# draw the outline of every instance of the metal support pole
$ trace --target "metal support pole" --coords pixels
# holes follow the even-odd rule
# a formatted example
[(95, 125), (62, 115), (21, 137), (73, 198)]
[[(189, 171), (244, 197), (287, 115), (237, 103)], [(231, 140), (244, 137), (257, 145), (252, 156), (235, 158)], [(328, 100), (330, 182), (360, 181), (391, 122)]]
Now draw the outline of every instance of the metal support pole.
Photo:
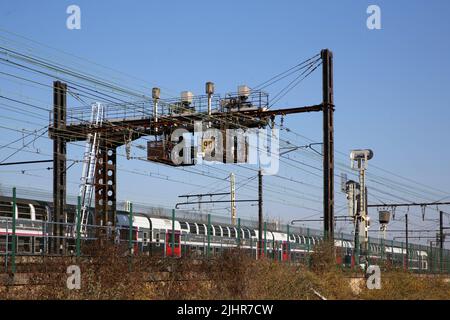
[(394, 249), (394, 241), (392, 238), (391, 243), (391, 262), (393, 266), (395, 264)]
[(333, 88), (333, 55), (331, 51), (327, 49), (321, 51), (323, 78), (323, 177), (324, 191), (323, 195), (324, 207), (324, 236), (329, 238), (334, 245), (334, 160), (334, 139), (333, 116), (334, 109)]
[[(208, 113), (208, 119), (209, 117), (210, 119), (212, 110), (211, 111), (212, 105), (212, 96), (214, 93), (214, 83), (210, 82), (207, 82), (205, 87), (206, 91), (205, 89), (208, 99), (207, 105), (208, 107), (207, 111)], [(211, 122), (208, 122), (208, 127), (212, 126), (211, 125)]]
[(209, 259), (210, 253), (210, 249), (211, 237), (211, 214), (208, 214), (208, 219), (207, 236), (207, 256)]
[(401, 244), (401, 252), (402, 260), (403, 268), (405, 271), (406, 267), (405, 262), (403, 256), (403, 248), (404, 246), (402, 241)]
[(230, 182), (231, 208), (231, 221), (232, 225), (236, 225), (236, 215), (235, 188), (235, 177), (234, 173), (231, 173), (230, 176)]
[[(153, 110), (153, 119), (154, 123), (157, 123), (158, 121), (158, 103), (160, 96), (160, 88), (155, 88), (157, 87), (153, 88), (152, 89)], [(157, 128), (155, 125), (155, 132), (157, 132)]]
[(440, 245), (440, 270), (442, 273), (443, 269), (443, 246), (444, 242), (443, 223), (443, 211), (440, 211), (439, 214), (439, 219), (440, 237), (439, 241)]
[(65, 249), (65, 242), (63, 239), (64, 233), (64, 223), (67, 222), (67, 218), (65, 210), (66, 204), (66, 141), (64, 137), (65, 136), (66, 124), (67, 100), (66, 95), (67, 89), (67, 85), (59, 81), (55, 81), (53, 84), (53, 121), (54, 131), (51, 137), (53, 141), (53, 213), (52, 217), (53, 227), (52, 251), (55, 253), (60, 253), (61, 248)]
[(262, 242), (263, 222), (263, 198), (262, 177), (262, 171), (261, 168), (258, 172), (258, 232), (259, 236), (258, 251), (258, 258), (261, 257), (262, 251)]
[[(175, 240), (175, 209), (172, 209), (172, 225), (171, 242), (171, 255), (174, 256)], [(209, 232), (209, 229), (208, 230)]]
[(355, 229), (354, 252), (355, 264), (359, 264), (360, 248), (359, 236), (360, 222), (360, 218), (359, 214), (356, 218)]
[(130, 257), (133, 253), (133, 212), (132, 203), (130, 203), (129, 210), (129, 247)]
[(287, 224), (287, 238), (286, 249), (288, 257), (288, 260), (290, 260), (290, 233), (289, 224)]
[(432, 241), (430, 241), (429, 256), (428, 254), (429, 258), (429, 269), (430, 273), (431, 273), (433, 266), (433, 254), (432, 245)]
[[(96, 224), (98, 227), (105, 226), (110, 222), (111, 226), (115, 228), (116, 220), (116, 184), (117, 172), (116, 168), (117, 156), (117, 146), (108, 142), (108, 136), (102, 135), (99, 141), (99, 152), (97, 158), (95, 180), (95, 210)], [(101, 228), (98, 228), (97, 235), (100, 239), (106, 238), (105, 229)]]
[(406, 212), (405, 217), (405, 230), (406, 236), (405, 234), (406, 240), (406, 266), (408, 266), (409, 258), (409, 248), (408, 243), (409, 245), (408, 233), (409, 235), (408, 228), (408, 215)]
[(17, 188), (13, 187), (13, 194), (12, 215), (12, 246), (11, 255), (12, 261), (11, 260), (12, 267), (11, 265), (11, 270), (13, 274), (16, 272), (16, 247), (17, 245), (16, 232), (16, 189)]
[(311, 229), (307, 228), (307, 240), (306, 238), (307, 242), (307, 265), (309, 269), (310, 266), (310, 253), (309, 255), (310, 251), (310, 230)]
[(267, 222), (264, 222), (264, 256), (267, 257)]
[(437, 268), (437, 256), (438, 256), (436, 252), (436, 250), (434, 250), (433, 259), (433, 272), (436, 272)]
[(6, 230), (5, 249), (6, 249), (5, 252), (5, 273), (8, 273), (8, 268), (9, 252), (9, 224), (7, 220), (6, 223)]
[(78, 196), (77, 201), (77, 208), (76, 215), (77, 213), (76, 238), (76, 253), (77, 257), (80, 257), (80, 249), (81, 233), (80, 235), (81, 229), (81, 196)]
[(42, 255), (44, 256), (49, 252), (48, 245), (48, 244), (47, 221), (43, 221), (42, 226), (43, 233), (42, 231), (43, 237), (43, 246)]
[(238, 220), (238, 245), (240, 248), (241, 242), (241, 222), (240, 218), (236, 219)]

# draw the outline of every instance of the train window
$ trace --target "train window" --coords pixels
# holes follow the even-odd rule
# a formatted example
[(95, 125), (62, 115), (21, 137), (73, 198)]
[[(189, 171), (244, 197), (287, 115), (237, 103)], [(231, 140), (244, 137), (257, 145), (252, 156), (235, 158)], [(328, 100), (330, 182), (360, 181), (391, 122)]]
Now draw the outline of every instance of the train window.
[(18, 212), (18, 219), (31, 219), (31, 213), (30, 206), (27, 204), (17, 204)]
[(11, 217), (12, 215), (12, 204), (9, 202), (1, 201), (0, 204), (0, 217)]
[(252, 229), (251, 231), (251, 235), (252, 237), (256, 237), (256, 233), (255, 230)]
[(143, 245), (146, 246), (148, 241), (148, 234), (147, 232), (143, 232)]
[(223, 231), (223, 237), (229, 237), (229, 228), (227, 227), (222, 227)]
[(180, 222), (180, 225), (181, 229), (188, 230), (189, 228), (187, 222)]
[(245, 235), (244, 238), (249, 239), (251, 238), (251, 233), (249, 229), (246, 229), (244, 235)]
[(32, 245), (31, 241), (31, 237), (23, 237), (19, 236), (18, 238), (17, 245), (17, 250), (18, 252), (27, 253), (31, 253)]
[(240, 238), (243, 239), (245, 238), (245, 231), (242, 227), (240, 230)]
[(235, 238), (236, 238), (236, 229), (233, 227), (231, 227), (230, 230), (230, 237)]
[(199, 232), (198, 234), (202, 235), (206, 235), (206, 226), (203, 224), (198, 224)]
[(35, 237), (34, 240), (34, 253), (42, 253), (42, 251), (44, 248), (44, 243), (43, 238), (37, 237)]
[(160, 233), (158, 232), (156, 232), (155, 236), (155, 240), (158, 244), (160, 241)]
[(214, 226), (215, 236), (222, 236), (221, 234), (221, 230), (219, 226)]
[(46, 220), (46, 208), (41, 206), (35, 206), (35, 219), (41, 221)]
[[(173, 243), (176, 247), (177, 246), (180, 244), (180, 234), (176, 232), (173, 238)], [(172, 232), (168, 232), (170, 233), (167, 233), (167, 242), (170, 247), (172, 244)]]
[(192, 223), (190, 223), (189, 226), (190, 233), (197, 234), (197, 229), (196, 224)]
[(6, 235), (4, 236), (0, 236), (0, 252), (6, 252), (6, 247), (8, 243), (8, 251), (11, 251), (12, 246), (11, 243), (11, 237), (7, 237), (9, 238), (7, 239)]
[(295, 236), (292, 234), (289, 235), (289, 240), (295, 241)]

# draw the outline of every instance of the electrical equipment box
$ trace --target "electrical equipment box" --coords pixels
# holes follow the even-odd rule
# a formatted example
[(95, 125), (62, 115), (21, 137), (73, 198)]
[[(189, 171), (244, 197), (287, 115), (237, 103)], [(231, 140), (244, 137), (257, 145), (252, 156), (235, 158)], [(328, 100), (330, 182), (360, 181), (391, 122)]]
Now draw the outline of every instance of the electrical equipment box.
[[(163, 139), (161, 140), (155, 140), (147, 142), (147, 160), (149, 161), (161, 163), (173, 166), (184, 166), (195, 165), (194, 160), (195, 156), (194, 151), (194, 147), (191, 147), (190, 157), (190, 161), (188, 163), (184, 162), (180, 164), (175, 164), (172, 160), (171, 154), (173, 147), (177, 144), (167, 139)], [(183, 156), (183, 149), (181, 152), (181, 156)]]
[(241, 99), (246, 99), (250, 96), (251, 90), (247, 85), (242, 85), (238, 86), (238, 94)]
[(388, 211), (379, 211), (379, 223), (382, 224), (388, 224), (390, 220), (390, 212)]
[(194, 96), (192, 92), (188, 91), (184, 91), (182, 92), (181, 93), (181, 100), (182, 102), (187, 104), (191, 104), (193, 100), (193, 96)]

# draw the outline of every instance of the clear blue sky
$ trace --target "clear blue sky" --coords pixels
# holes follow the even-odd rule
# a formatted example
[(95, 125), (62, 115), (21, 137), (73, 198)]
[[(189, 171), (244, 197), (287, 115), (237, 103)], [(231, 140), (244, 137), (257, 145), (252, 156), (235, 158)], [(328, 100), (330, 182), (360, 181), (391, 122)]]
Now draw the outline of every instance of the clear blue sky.
[[(144, 1), (1, 1), (0, 8), (0, 27), (53, 47), (121, 71), (141, 79), (150, 88), (155, 85), (162, 86), (164, 94), (176, 95), (184, 89), (203, 94), (205, 81), (214, 81), (218, 92), (234, 91), (238, 84), (255, 85), (326, 48), (334, 51), (335, 67), (335, 149), (346, 153), (355, 148), (372, 148), (375, 154), (372, 164), (444, 191), (426, 197), (432, 199), (450, 194), (450, 149), (448, 143), (450, 135), (450, 63), (449, 59), (450, 1)], [(176, 195), (193, 191), (210, 191), (211, 187), (202, 189), (122, 172), (119, 176), (118, 195), (120, 199), (159, 203), (171, 206), (177, 201)], [(196, 175), (139, 161), (128, 161), (120, 158), (119, 166), (156, 172), (188, 182), (220, 188), (227, 184)], [(320, 71), (280, 101), (277, 106), (295, 106), (319, 103), (321, 99)], [(285, 122), (289, 128), (315, 141), (321, 141), (321, 115), (293, 115)], [(45, 171), (35, 173), (45, 178), (4, 172), (0, 174), (0, 183), (7, 185), (36, 186), (51, 191), (51, 173)], [(287, 220), (311, 215), (315, 212), (273, 203), (266, 200), (265, 214)], [(366, 25), (366, 7), (375, 3), (381, 7), (382, 30), (367, 30)], [(67, 30), (66, 25), (66, 9), (71, 3), (81, 7), (81, 30)], [(321, 179), (287, 168), (282, 168), (283, 175), (320, 185)], [(75, 195), (82, 168), (75, 165), (69, 173), (69, 191)], [(240, 205), (237, 210), (244, 216), (257, 216), (257, 207)], [(21, 135), (2, 129), (0, 143), (4, 144)], [(321, 191), (289, 183), (291, 188), (321, 197)], [(23, 124), (2, 118), (1, 124), (23, 129)], [(38, 142), (38, 147), (51, 152), (51, 142), (46, 139)], [(25, 153), (19, 153), (10, 160), (25, 160), (35, 156)], [(39, 98), (50, 103), (52, 94), (41, 90)], [(280, 187), (288, 185), (284, 181), (268, 178), (268, 182)], [(70, 157), (81, 157), (81, 149), (69, 148)], [(299, 204), (319, 209), (321, 205), (298, 200)], [(407, 183), (383, 172), (372, 169), (374, 173)], [(26, 92), (26, 87), (15, 86), (11, 91)], [(350, 165), (347, 156), (337, 155), (344, 164)], [(409, 200), (425, 200), (398, 192)], [(342, 194), (336, 194), (341, 206), (345, 203)], [(11, 85), (0, 78), (0, 88)], [(0, 151), (2, 158), (14, 150), (4, 150)], [(256, 196), (256, 192), (247, 189), (246, 196)], [(284, 196), (274, 193), (272, 197), (276, 200)], [(386, 192), (391, 193), (390, 188), (377, 186)], [(225, 171), (239, 170), (223, 166)], [(242, 171), (248, 177), (251, 171)]]

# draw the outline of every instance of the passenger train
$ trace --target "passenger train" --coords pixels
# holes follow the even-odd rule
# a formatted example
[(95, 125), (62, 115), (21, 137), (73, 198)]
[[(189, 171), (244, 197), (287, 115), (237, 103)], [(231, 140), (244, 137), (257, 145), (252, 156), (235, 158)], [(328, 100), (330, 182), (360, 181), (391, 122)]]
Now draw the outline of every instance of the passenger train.
[[(165, 257), (198, 256), (206, 255), (209, 247), (209, 255), (217, 255), (226, 250), (237, 247), (256, 258), (260, 237), (258, 230), (243, 226), (239, 228), (233, 225), (221, 224), (212, 224), (208, 236), (207, 225), (199, 220), (179, 219), (172, 220), (164, 217), (136, 212), (133, 216), (132, 236), (134, 252), (148, 255)], [(39, 255), (48, 252), (48, 243), (52, 238), (52, 202), (23, 199), (16, 199), (16, 217), (17, 255)], [(315, 235), (302, 234), (294, 232), (289, 233), (273, 230), (268, 230), (262, 234), (261, 249), (266, 257), (282, 261), (302, 262), (314, 251), (314, 247), (323, 241), (322, 237)], [(370, 263), (377, 263), (381, 258), (394, 265), (408, 267), (414, 270), (427, 270), (429, 266), (428, 255), (425, 249), (409, 250), (409, 260), (406, 261), (406, 249), (400, 246), (387, 243), (384, 245), (370, 244), (368, 250), (363, 254), (368, 258)], [(12, 198), (0, 196), (0, 255), (11, 252), (12, 216)], [(343, 266), (350, 267), (355, 265), (354, 254), (354, 247), (352, 241), (344, 238), (335, 240), (337, 263)], [(116, 242), (124, 242), (129, 240), (129, 217), (127, 212), (118, 211), (114, 238)], [(67, 247), (68, 252), (74, 251), (74, 222), (70, 223), (75, 215), (76, 207), (72, 205), (67, 205), (69, 221), (66, 225)]]

